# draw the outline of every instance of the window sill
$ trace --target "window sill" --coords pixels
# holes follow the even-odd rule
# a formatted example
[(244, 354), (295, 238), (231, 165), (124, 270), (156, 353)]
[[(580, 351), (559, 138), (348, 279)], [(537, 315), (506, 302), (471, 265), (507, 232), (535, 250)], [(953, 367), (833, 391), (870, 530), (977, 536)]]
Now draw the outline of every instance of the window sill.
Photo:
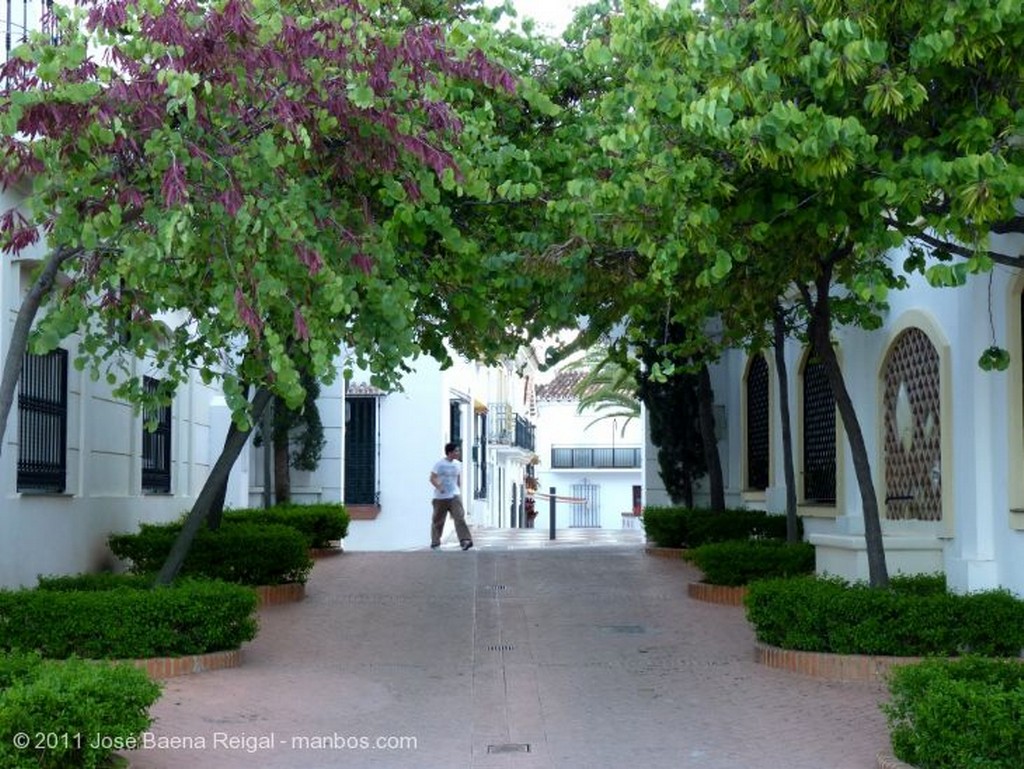
[(371, 504), (356, 504), (354, 505), (346, 504), (345, 509), (349, 516), (350, 520), (375, 520), (379, 515), (381, 510), (379, 505)]
[(810, 503), (802, 503), (798, 505), (798, 516), (810, 518), (829, 518), (833, 519), (838, 517), (838, 508), (834, 505), (826, 505)]
[(1018, 509), (1011, 509), (1010, 511), (1009, 518), (1010, 528), (1014, 530), (1024, 531), (1024, 510)]

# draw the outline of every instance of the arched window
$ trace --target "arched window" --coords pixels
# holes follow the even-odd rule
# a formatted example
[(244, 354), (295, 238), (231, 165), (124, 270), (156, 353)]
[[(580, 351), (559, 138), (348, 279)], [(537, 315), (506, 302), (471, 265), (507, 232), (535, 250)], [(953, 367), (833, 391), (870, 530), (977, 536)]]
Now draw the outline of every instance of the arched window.
[(747, 490), (763, 491), (768, 488), (770, 471), (770, 420), (769, 397), (769, 369), (763, 355), (758, 354), (751, 359), (745, 383), (746, 409), (746, 471), (745, 486)]
[(938, 352), (926, 334), (918, 328), (911, 327), (899, 334), (894, 341), (882, 369), (883, 380), (885, 495), (885, 515), (888, 520), (942, 521), (942, 476), (940, 363)]

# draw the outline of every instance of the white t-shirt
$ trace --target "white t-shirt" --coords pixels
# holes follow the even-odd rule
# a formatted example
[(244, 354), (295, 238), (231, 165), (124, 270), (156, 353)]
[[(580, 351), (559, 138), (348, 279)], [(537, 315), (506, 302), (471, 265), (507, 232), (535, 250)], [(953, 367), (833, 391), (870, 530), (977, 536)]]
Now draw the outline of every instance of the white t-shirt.
[(462, 463), (457, 460), (449, 460), (445, 458), (438, 461), (434, 466), (432, 472), (438, 476), (439, 488), (435, 487), (434, 499), (449, 499), (459, 495), (460, 491), (459, 481), (462, 470)]

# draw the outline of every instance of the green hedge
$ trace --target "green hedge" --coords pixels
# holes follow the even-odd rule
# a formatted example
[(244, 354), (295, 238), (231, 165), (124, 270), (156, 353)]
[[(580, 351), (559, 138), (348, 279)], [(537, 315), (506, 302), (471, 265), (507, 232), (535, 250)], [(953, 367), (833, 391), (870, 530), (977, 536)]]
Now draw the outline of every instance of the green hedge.
[[(293, 527), (277, 524), (233, 523), (213, 532), (204, 528), (197, 533), (181, 570), (182, 575), (199, 576), (252, 586), (269, 585), (306, 581), (313, 564), (309, 556), (307, 539)], [(166, 524), (143, 524), (136, 534), (112, 534), (108, 540), (111, 551), (119, 558), (129, 562), (133, 573), (157, 572), (163, 564), (180, 530), (181, 522)]]
[[(33, 654), (0, 655), (0, 765), (6, 769), (104, 769), (110, 766), (111, 753), (133, 745), (152, 722), (147, 710), (160, 696), (160, 686), (149, 679), (144, 672), (128, 666), (98, 664), (81, 660), (45, 661)], [(20, 745), (27, 736), (28, 745)]]
[(757, 579), (783, 577), (813, 573), (815, 566), (815, 549), (810, 543), (790, 543), (776, 539), (742, 540), (707, 544), (689, 551), (685, 557), (702, 571), (705, 582), (716, 585), (743, 586)]
[(746, 596), (747, 616), (760, 642), (788, 649), (833, 653), (908, 656), (954, 656), (972, 654), (989, 657), (1017, 657), (1024, 648), (1024, 603), (1005, 590), (961, 595), (939, 591), (936, 578), (912, 579), (893, 578), (890, 589), (872, 588), (862, 583), (851, 584), (835, 578), (796, 577), (752, 582)]
[(891, 701), (882, 706), (888, 718), (894, 754), (901, 760), (921, 769), (1019, 769), (1024, 763), (1024, 664), (1012, 661), (967, 658), (953, 661), (932, 660), (896, 668), (890, 672), (889, 685)]
[[(763, 511), (742, 509), (717, 512), (708, 510), (677, 507), (646, 507), (643, 513), (642, 521), (648, 540), (661, 547), (684, 548), (694, 548), (710, 543), (753, 538), (786, 539), (786, 515), (768, 514)], [(799, 531), (802, 538), (802, 523), (798, 521)]]
[[(0, 590), (0, 651), (36, 651), (46, 658), (64, 659), (74, 656), (95, 659), (128, 659), (196, 654), (234, 649), (255, 637), (257, 597), (254, 590), (242, 586), (206, 580), (184, 579), (170, 587), (151, 589), (115, 585), (116, 580), (98, 577), (92, 590), (80, 590), (68, 579), (42, 579), (40, 589), (9, 591)], [(109, 582), (105, 588), (99, 585), (103, 581)]]
[(269, 508), (247, 508), (224, 511), (223, 519), (225, 524), (243, 523), (280, 524), (293, 527), (304, 535), (310, 548), (329, 548), (332, 542), (344, 539), (347, 535), (350, 520), (344, 505), (340, 503), (316, 503), (303, 505), (292, 504), (284, 505), (276, 505)]

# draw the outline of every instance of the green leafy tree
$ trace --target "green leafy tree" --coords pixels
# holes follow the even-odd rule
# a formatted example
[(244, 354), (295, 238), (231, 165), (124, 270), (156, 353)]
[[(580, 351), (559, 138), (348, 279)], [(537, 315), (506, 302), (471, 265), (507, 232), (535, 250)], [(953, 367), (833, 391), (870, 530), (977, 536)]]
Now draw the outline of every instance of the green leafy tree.
[[(43, 241), (42, 268), (21, 307), (0, 384), (0, 427), (5, 426), (33, 321), (45, 302), (35, 330), (35, 350), (51, 349), (71, 333), (80, 334), (78, 365), (109, 379), (116, 394), (142, 404), (147, 398), (132, 370), (140, 359), (161, 375), (163, 400), (194, 371), (221, 385), (234, 418), (228, 436), (159, 580), (171, 580), (260, 414), (274, 396), (293, 409), (303, 404), (303, 372), (330, 383), (340, 347), (383, 384), (398, 378), (414, 354), (446, 355), (444, 339), (468, 354), (494, 358), (567, 313), (572, 296), (546, 279), (560, 267), (549, 262), (544, 280), (521, 266), (522, 250), (491, 251), (494, 238), (472, 239), (477, 213), (492, 204), (509, 167), (520, 150), (501, 138), (495, 109), (556, 110), (484, 52), (499, 42), (487, 19), (459, 15), (441, 3), (365, 2), (268, 3), (264, 0), (155, 1), (90, 0), (72, 8), (54, 7), (57, 35), (37, 35), (3, 66), (0, 108), (0, 183), (26, 192), (18, 207), (0, 217), (2, 245), (15, 253)], [(461, 227), (451, 202), (479, 200)], [(524, 277), (500, 282), (507, 272)]]
[[(795, 301), (806, 322), (807, 338), (827, 374), (848, 437), (862, 501), (871, 583), (887, 584), (877, 499), (862, 431), (831, 342), (834, 325), (852, 323), (873, 329), (888, 291), (906, 284), (900, 269), (923, 270), (935, 285), (955, 285), (998, 260), (1017, 265), (1017, 256), (993, 249), (990, 230), (1021, 230), (1015, 204), (1022, 195), (1020, 86), (1024, 58), (1004, 55), (1024, 45), (1024, 22), (1019, 4), (1007, 2), (893, 3), (868, 0), (753, 0), (749, 2), (710, 2), (698, 11), (685, 2), (670, 2), (663, 10), (645, 2), (628, 3), (608, 43), (591, 43), (590, 58), (619, 61), (628, 84), (602, 104), (606, 128), (601, 148), (618, 162), (606, 179), (595, 177), (582, 186), (580, 199), (613, 215), (618, 235), (647, 258), (646, 288), (662, 309), (670, 301), (672, 318), (692, 328), (695, 345), (712, 317), (723, 325), (719, 343), (756, 337), (769, 327), (776, 300)], [(910, 258), (896, 265), (891, 254), (901, 245)]]

